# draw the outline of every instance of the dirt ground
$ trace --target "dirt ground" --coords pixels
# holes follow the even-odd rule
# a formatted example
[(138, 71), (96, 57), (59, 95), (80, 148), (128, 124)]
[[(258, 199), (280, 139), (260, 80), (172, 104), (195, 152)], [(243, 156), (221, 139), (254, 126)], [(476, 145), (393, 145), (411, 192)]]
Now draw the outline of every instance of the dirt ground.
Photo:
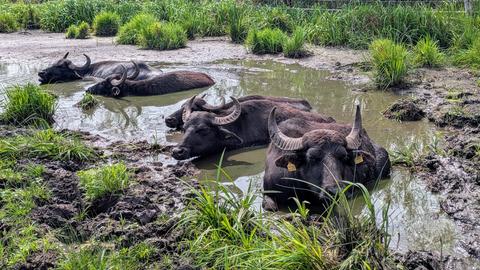
[[(156, 223), (162, 217), (172, 217), (184, 207), (185, 200), (189, 195), (185, 185), (179, 184), (178, 177), (192, 177), (196, 170), (192, 164), (187, 162), (174, 167), (155, 162), (146, 161), (145, 157), (155, 150), (169, 154), (169, 148), (155, 147), (145, 142), (107, 142), (97, 136), (83, 134), (84, 139), (90, 144), (107, 146), (101, 148), (109, 160), (125, 160), (130, 168), (134, 169), (138, 181), (121, 197), (109, 198), (90, 207), (89, 218), (84, 222), (71, 223), (71, 217), (83, 208), (83, 202), (78, 189), (78, 181), (74, 172), (79, 169), (72, 164), (61, 164), (48, 161), (45, 178), (54, 195), (51, 202), (46, 203), (33, 211), (32, 217), (45, 227), (58, 228), (68, 225), (74, 228), (84, 237), (94, 236), (102, 240), (112, 234), (123, 237), (124, 244), (147, 240), (164, 250), (175, 250), (175, 233), (170, 232), (172, 224), (166, 222), (160, 226)], [(465, 236), (465, 247), (473, 258), (480, 259), (480, 91), (477, 83), (478, 73), (450, 67), (441, 69), (417, 69), (410, 74), (405, 85), (393, 90), (415, 97), (415, 107), (417, 119), (423, 116), (448, 131), (445, 148), (447, 155), (431, 154), (416, 168), (431, 190), (444, 196), (441, 205), (443, 210), (462, 226)], [(113, 38), (93, 38), (85, 40), (66, 40), (63, 34), (32, 31), (30, 35), (12, 34), (0, 34), (0, 63), (36, 62), (47, 65), (70, 51), (70, 57), (83, 63), (82, 53), (87, 53), (93, 61), (108, 60), (136, 60), (172, 63), (200, 64), (225, 59), (271, 59), (286, 63), (296, 63), (309, 67), (333, 71), (331, 78), (347, 81), (352, 84), (355, 91), (372, 91), (372, 84), (364, 64), (367, 59), (367, 52), (347, 49), (314, 47), (309, 48), (313, 55), (303, 59), (287, 59), (282, 56), (257, 56), (248, 53), (243, 46), (230, 43), (226, 37), (200, 39), (189, 41), (186, 48), (172, 51), (141, 50), (134, 46), (115, 45)], [(27, 266), (35, 269), (37, 259), (34, 255)], [(127, 220), (127, 226), (119, 226), (120, 218)], [(0, 136), (8, 136), (8, 132), (1, 128)]]

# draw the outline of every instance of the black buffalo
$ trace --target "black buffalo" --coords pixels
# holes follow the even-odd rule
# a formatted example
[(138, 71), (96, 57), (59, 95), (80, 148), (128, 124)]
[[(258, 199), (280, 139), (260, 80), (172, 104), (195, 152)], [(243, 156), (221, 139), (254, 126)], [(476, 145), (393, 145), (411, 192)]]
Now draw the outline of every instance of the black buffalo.
[(236, 99), (232, 97), (234, 105), (229, 111), (227, 115), (218, 116), (214, 113), (203, 111), (191, 111), (191, 104), (195, 98), (191, 98), (185, 108), (183, 117), (184, 123), (184, 134), (182, 140), (177, 147), (172, 150), (172, 155), (175, 159), (182, 160), (197, 156), (203, 156), (221, 152), (224, 149), (230, 150), (257, 145), (263, 145), (269, 142), (267, 126), (269, 113), (273, 107), (278, 107), (278, 112), (277, 117), (279, 121), (283, 121), (289, 118), (296, 117), (302, 117), (312, 121), (323, 122), (334, 122), (333, 118), (323, 116), (316, 113), (302, 111), (291, 107), (287, 104), (282, 104), (268, 100), (252, 100), (241, 103)]
[[(167, 94), (186, 90), (211, 86), (216, 83), (214, 81), (209, 75), (200, 72), (184, 71), (176, 71), (158, 74), (143, 80), (137, 80), (128, 79), (127, 70), (122, 64), (121, 66), (121, 76), (115, 74), (101, 80), (87, 89), (87, 92), (98, 95), (112, 96), (117, 97), (131, 95), (142, 96)], [(137, 67), (137, 66), (134, 61), (134, 66)]]
[[(89, 76), (100, 78), (106, 78), (114, 74), (121, 74), (122, 70), (121, 65), (126, 65), (128, 76), (131, 77), (137, 72), (136, 67), (132, 64), (127, 62), (113, 61), (104, 61), (92, 63), (90, 57), (85, 54), (86, 62), (83, 66), (78, 66), (68, 59), (67, 58), (69, 54), (68, 51), (64, 57), (54, 63), (49, 67), (42, 70), (38, 73), (40, 84), (65, 82), (79, 80)], [(161, 72), (151, 68), (151, 67), (141, 61), (138, 65), (139, 72), (136, 76), (136, 79), (141, 80), (147, 78), (152, 75)]]
[[(357, 105), (355, 120), (353, 125), (334, 123), (322, 123), (307, 121), (301, 118), (286, 120), (278, 126), (275, 115), (277, 110), (273, 109), (269, 117), (268, 126), (271, 142), (267, 151), (266, 166), (263, 188), (266, 193), (264, 197), (264, 207), (269, 210), (276, 210), (278, 205), (285, 205), (289, 198), (297, 196), (301, 200), (307, 200), (315, 206), (326, 202), (337, 193), (338, 188), (342, 186), (341, 181), (359, 182), (363, 183), (385, 177), (390, 173), (390, 163), (387, 151), (373, 142), (362, 127), (360, 107)], [(299, 179), (304, 181), (297, 181), (292, 179)]]
[[(250, 95), (248, 96), (241, 97), (237, 100), (241, 103), (252, 100), (269, 100), (275, 102), (284, 103), (288, 104), (293, 107), (303, 111), (310, 111), (312, 108), (308, 101), (301, 99), (278, 97), (255, 95)], [(216, 106), (208, 104), (203, 97), (195, 97), (191, 105), (191, 111), (205, 111), (214, 113), (218, 115), (225, 115), (229, 113), (229, 109), (233, 107), (234, 103), (231, 101), (225, 104), (225, 100), (222, 96), (222, 102), (220, 105)], [(184, 123), (182, 117), (184, 110), (185, 106), (188, 102), (183, 103), (181, 108), (165, 118), (165, 122), (168, 128), (181, 129)]]

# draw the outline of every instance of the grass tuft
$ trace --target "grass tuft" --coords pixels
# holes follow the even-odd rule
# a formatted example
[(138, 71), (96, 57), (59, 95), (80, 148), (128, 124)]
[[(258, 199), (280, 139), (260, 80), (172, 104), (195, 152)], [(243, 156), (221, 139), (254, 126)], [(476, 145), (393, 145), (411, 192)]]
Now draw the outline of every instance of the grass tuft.
[(80, 171), (77, 173), (79, 177), (80, 184), (85, 191), (85, 195), (88, 200), (94, 200), (102, 197), (106, 195), (118, 194), (129, 186), (131, 180), (130, 175), (125, 164), (123, 163), (114, 164), (106, 166), (99, 168), (82, 171)]
[(372, 64), (374, 70), (375, 82), (378, 88), (383, 89), (401, 84), (408, 71), (408, 52), (403, 45), (394, 43), (393, 41), (386, 39), (380, 39), (372, 42), (369, 49), (370, 51)]
[(97, 15), (96, 15), (94, 20), (93, 23), (93, 28), (96, 36), (114, 36), (117, 34), (118, 30), (120, 27), (120, 16), (113, 12), (102, 12)]
[(41, 126), (48, 126), (54, 122), (53, 115), (54, 115), (56, 100), (54, 96), (43, 90), (40, 86), (29, 83), (23, 86), (17, 85), (6, 90), (7, 101), (2, 104), (3, 112), (0, 116), (0, 121), (2, 122), (19, 126), (28, 126), (32, 125)]
[(72, 25), (68, 27), (66, 32), (65, 37), (67, 39), (74, 39), (78, 36), (79, 30), (78, 32), (78, 27), (76, 25)]
[(93, 95), (89, 93), (85, 93), (81, 100), (76, 104), (83, 110), (89, 110), (97, 106), (99, 102), (98, 101)]
[(88, 23), (87, 22), (83, 22), (79, 24), (77, 29), (78, 31), (77, 35), (74, 37), (77, 39), (85, 39), (89, 38), (90, 32), (90, 27)]
[(294, 31), (291, 37), (285, 39), (285, 40), (283, 44), (283, 51), (285, 56), (291, 58), (299, 58), (304, 57), (308, 54), (305, 48), (306, 34), (305, 30), (303, 28), (299, 27), (294, 30)]
[(248, 25), (246, 15), (246, 9), (243, 5), (241, 6), (234, 4), (230, 6), (228, 16), (228, 30), (232, 42), (237, 43), (243, 43), (247, 36), (248, 32)]
[(283, 48), (282, 47), (284, 42), (286, 38), (285, 34), (279, 29), (273, 29), (267, 28), (262, 30), (252, 29), (249, 32), (246, 41), (247, 48), (254, 54), (272, 54), (281, 53)]
[(0, 14), (0, 33), (9, 33), (17, 31), (18, 27), (18, 25), (15, 18), (12, 14), (8, 13), (4, 13)]
[(414, 48), (414, 57), (413, 61), (417, 66), (424, 67), (438, 67), (444, 64), (444, 54), (439, 51), (438, 42), (433, 40), (430, 36), (426, 36), (426, 37), (422, 39), (418, 42)]
[(476, 39), (475, 39), (471, 45), (468, 49), (461, 50), (456, 53), (453, 57), (453, 63), (458, 66), (465, 67), (470, 67), (476, 69), (480, 69), (480, 37)]
[(137, 44), (140, 34), (148, 27), (156, 22), (156, 20), (154, 16), (150, 14), (143, 14), (143, 13), (135, 16), (129, 21), (120, 28), (117, 40), (118, 44), (131, 44), (129, 45)]
[(185, 30), (179, 24), (173, 23), (161, 23), (157, 22), (152, 24), (147, 27), (142, 31), (139, 39), (139, 43), (143, 48), (163, 50), (168, 50), (180, 48), (185, 47), (187, 40), (187, 35)]

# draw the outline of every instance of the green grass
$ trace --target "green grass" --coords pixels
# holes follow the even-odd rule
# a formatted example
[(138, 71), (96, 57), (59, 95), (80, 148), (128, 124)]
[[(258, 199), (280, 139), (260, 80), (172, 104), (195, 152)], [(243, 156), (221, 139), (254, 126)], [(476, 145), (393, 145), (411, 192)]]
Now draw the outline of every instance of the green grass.
[(267, 28), (262, 30), (252, 29), (249, 32), (246, 41), (246, 46), (252, 53), (257, 54), (272, 54), (281, 53), (283, 48), (283, 44), (286, 39), (286, 35), (279, 29), (273, 29)]
[(98, 101), (93, 95), (89, 93), (85, 93), (81, 100), (80, 101), (77, 105), (83, 110), (89, 110), (97, 106), (99, 102)]
[(398, 145), (394, 145), (389, 152), (390, 157), (392, 165), (403, 165), (407, 167), (413, 167), (417, 165), (429, 154), (434, 154), (442, 156), (446, 156), (446, 152), (441, 148), (440, 143), (440, 136), (441, 135), (437, 134), (430, 139), (430, 140), (425, 142), (418, 140), (412, 140)]
[(96, 36), (115, 36), (117, 33), (120, 27), (120, 16), (117, 14), (113, 12), (102, 12), (95, 16), (95, 17), (92, 25)]
[(32, 158), (49, 159), (63, 161), (70, 161), (83, 162), (90, 161), (97, 157), (97, 156), (94, 150), (84, 144), (77, 138), (75, 136), (59, 133), (50, 129), (35, 132), (30, 135), (17, 135), (19, 136), (5, 138), (0, 140), (0, 159), (15, 160), (26, 158)]
[(371, 60), (374, 71), (375, 82), (378, 88), (383, 89), (390, 87), (396, 86), (402, 83), (408, 71), (408, 50), (401, 44), (397, 44), (390, 40), (386, 39), (380, 39), (372, 42), (369, 49), (371, 56)]
[(430, 36), (426, 36), (426, 37), (420, 40), (419, 41), (414, 48), (413, 53), (413, 57), (414, 57), (413, 61), (417, 66), (424, 67), (439, 67), (443, 65), (445, 59), (445, 55), (441, 52), (438, 46), (438, 42), (433, 40)]
[(299, 58), (304, 57), (308, 54), (305, 48), (306, 37), (306, 33), (304, 29), (299, 27), (299, 28), (295, 29), (291, 37), (286, 38), (283, 44), (283, 51), (285, 56), (291, 58)]
[[(178, 226), (184, 230), (183, 242), (187, 248), (182, 255), (193, 259), (196, 267), (212, 269), (379, 269), (383, 266), (392, 269), (397, 268), (388, 250), (389, 238), (387, 227), (387, 208), (383, 213), (384, 222), (376, 226), (376, 212), (369, 194), (365, 187), (347, 183), (347, 187), (342, 191), (325, 212), (320, 223), (308, 222), (309, 211), (304, 202), (297, 201), (298, 209), (290, 215), (290, 220), (269, 213), (255, 212), (253, 208), (255, 196), (254, 192), (249, 188), (248, 192), (242, 195), (237, 194), (218, 181), (223, 178), (229, 178), (219, 164), (216, 180), (202, 184), (196, 188), (191, 187), (194, 195), (190, 200), (187, 210), (183, 212)], [(348, 190), (354, 187), (360, 190), (368, 211), (358, 216), (354, 216), (346, 196)]]
[(15, 18), (12, 14), (6, 13), (2, 13), (4, 14), (0, 14), (0, 33), (9, 33), (17, 31), (18, 27), (18, 25)]
[(40, 126), (47, 126), (54, 122), (53, 117), (56, 104), (56, 98), (48, 93), (40, 87), (31, 83), (22, 86), (18, 85), (7, 89), (6, 94), (7, 99), (2, 103), (3, 112), (0, 116), (0, 122), (21, 126), (27, 126), (31, 125)]
[(470, 67), (476, 69), (480, 69), (480, 36), (473, 41), (473, 43), (466, 49), (464, 49), (457, 52), (453, 57), (453, 63), (458, 66), (463, 67)]
[(77, 35), (74, 37), (77, 39), (85, 39), (89, 38), (90, 32), (90, 27), (88, 23), (87, 22), (83, 22), (79, 24), (77, 29), (78, 31)]
[(66, 39), (75, 39), (79, 32), (78, 31), (78, 27), (75, 25), (71, 25), (69, 28), (68, 26), (65, 36)]
[(237, 43), (243, 43), (247, 36), (248, 32), (248, 24), (246, 14), (246, 7), (242, 5), (231, 5), (229, 9), (228, 18), (228, 30), (232, 42)]
[(122, 44), (137, 44), (140, 34), (143, 31), (156, 22), (156, 18), (150, 14), (138, 14), (120, 28), (119, 33), (117, 39), (117, 43)]
[(180, 48), (185, 47), (187, 40), (187, 36), (186, 32), (181, 25), (173, 23), (161, 23), (157, 22), (146, 27), (141, 33), (139, 40), (139, 45), (144, 48), (162, 50), (168, 50)]
[(124, 163), (119, 163), (117, 164), (110, 165), (99, 168), (82, 171), (78, 172), (80, 183), (85, 192), (85, 197), (89, 200), (94, 200), (107, 195), (111, 195), (120, 193), (129, 186), (131, 180), (129, 171)]

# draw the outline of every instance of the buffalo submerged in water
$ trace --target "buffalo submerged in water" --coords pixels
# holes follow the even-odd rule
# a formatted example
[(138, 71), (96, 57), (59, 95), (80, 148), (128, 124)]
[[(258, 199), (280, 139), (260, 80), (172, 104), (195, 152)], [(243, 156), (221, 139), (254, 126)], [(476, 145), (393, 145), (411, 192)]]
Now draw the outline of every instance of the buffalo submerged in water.
[[(155, 70), (143, 62), (137, 63), (137, 66), (128, 62), (114, 61), (104, 61), (93, 63), (88, 55), (84, 54), (86, 61), (84, 65), (78, 66), (66, 57), (70, 54), (67, 52), (64, 57), (58, 60), (50, 66), (42, 70), (38, 74), (40, 83), (42, 84), (74, 81), (83, 79), (90, 76), (100, 78), (106, 78), (114, 74), (119, 74), (123, 71), (122, 66), (126, 67), (128, 76), (130, 78), (132, 78), (135, 73), (137, 81), (162, 72), (159, 70)], [(137, 68), (139, 69), (137, 74)]]
[(265, 193), (264, 198), (264, 207), (268, 210), (277, 210), (279, 205), (286, 205), (290, 198), (297, 197), (302, 201), (307, 200), (315, 207), (320, 207), (339, 191), (342, 187), (342, 181), (364, 183), (386, 177), (390, 174), (390, 160), (386, 150), (372, 141), (362, 126), (360, 106), (357, 104), (355, 118), (353, 125), (334, 123), (321, 123), (309, 121), (301, 118), (292, 118), (277, 125), (276, 114), (278, 109), (273, 109), (269, 116), (268, 127), (271, 142), (267, 151), (266, 165), (263, 188)]
[[(127, 74), (128, 72), (126, 68), (121, 64), (121, 75), (115, 74), (103, 79), (98, 79), (97, 77), (98, 82), (87, 89), (87, 92), (92, 94), (118, 97), (132, 95), (138, 96), (159, 95), (171, 93), (210, 86), (215, 84), (214, 80), (209, 75), (200, 72), (186, 71), (178, 71), (168, 72), (149, 77), (148, 79), (139, 80), (133, 75), (133, 79), (129, 79)], [(138, 66), (134, 61), (134, 66), (136, 70), (135, 74), (138, 73)]]

